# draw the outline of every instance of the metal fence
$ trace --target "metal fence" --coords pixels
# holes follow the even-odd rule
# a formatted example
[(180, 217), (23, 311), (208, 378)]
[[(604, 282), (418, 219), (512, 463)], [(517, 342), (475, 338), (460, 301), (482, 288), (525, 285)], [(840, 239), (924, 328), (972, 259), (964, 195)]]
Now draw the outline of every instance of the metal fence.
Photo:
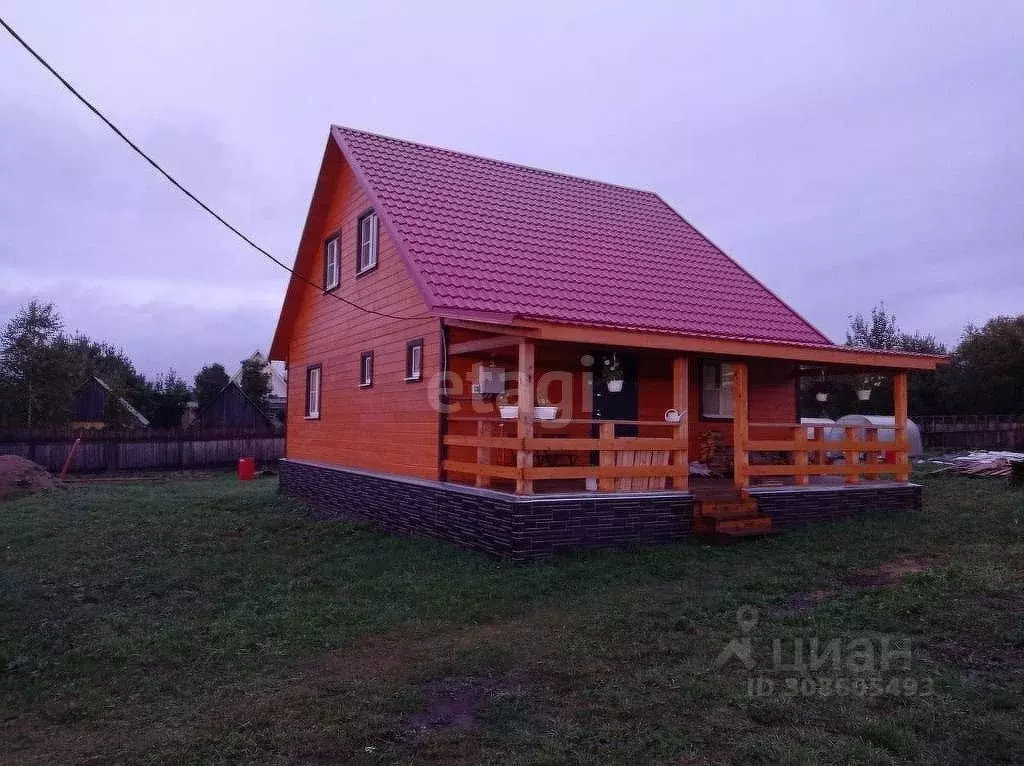
[(925, 447), (929, 449), (967, 449), (1020, 450), (1024, 449), (1024, 415), (956, 415), (954, 416), (921, 416), (913, 418), (921, 432)]

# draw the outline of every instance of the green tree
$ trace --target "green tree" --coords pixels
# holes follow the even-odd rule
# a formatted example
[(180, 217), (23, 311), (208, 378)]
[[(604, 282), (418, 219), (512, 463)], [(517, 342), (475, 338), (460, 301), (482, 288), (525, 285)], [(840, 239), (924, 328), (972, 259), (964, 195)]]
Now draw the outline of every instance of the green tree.
[(203, 367), (194, 379), (194, 389), (200, 411), (207, 406), (230, 380), (223, 365), (219, 363), (214, 363)]
[(953, 373), (957, 376), (962, 410), (974, 414), (1024, 414), (1024, 313), (1015, 317), (1001, 316), (991, 319), (981, 328), (971, 325), (966, 328), (956, 354)]
[(68, 363), (72, 358), (63, 342), (63, 321), (53, 303), (44, 303), (34, 297), (29, 303), (21, 307), (9, 321), (0, 336), (0, 419), (7, 425), (28, 427), (60, 423), (66, 421), (69, 415), (73, 393), (78, 384), (77, 370)]
[[(884, 302), (872, 308), (869, 319), (860, 313), (851, 316), (846, 336), (846, 346), (858, 348), (889, 350), (938, 355), (945, 355), (949, 351), (932, 334), (908, 333), (901, 330), (894, 314), (887, 311)], [(935, 373), (911, 373), (908, 380), (908, 407), (911, 415), (936, 414), (953, 411), (956, 398), (954, 377), (946, 367)], [(891, 379), (884, 375), (872, 389), (871, 399), (865, 404), (859, 404), (852, 391), (864, 384), (857, 377), (833, 376), (836, 392), (829, 402), (841, 413), (867, 410), (873, 414), (891, 414), (893, 410)]]
[(252, 358), (241, 361), (240, 386), (245, 394), (260, 408), (265, 408), (266, 398), (270, 391), (270, 381), (271, 375), (265, 364), (262, 361)]
[(846, 334), (846, 345), (858, 348), (883, 349), (895, 349), (900, 348), (900, 343), (903, 336), (896, 322), (895, 314), (887, 314), (884, 302), (871, 309), (870, 319), (866, 319), (862, 313), (858, 313), (849, 317), (849, 328)]
[(185, 381), (172, 369), (160, 377), (151, 385), (153, 391), (151, 408), (147, 414), (153, 426), (159, 428), (171, 428), (180, 426), (186, 405), (191, 397), (191, 393)]

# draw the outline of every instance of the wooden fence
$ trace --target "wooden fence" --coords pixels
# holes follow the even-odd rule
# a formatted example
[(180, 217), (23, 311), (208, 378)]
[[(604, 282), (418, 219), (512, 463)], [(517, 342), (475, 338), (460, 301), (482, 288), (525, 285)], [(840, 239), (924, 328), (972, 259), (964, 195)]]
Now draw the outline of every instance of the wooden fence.
[(233, 465), (241, 457), (254, 457), (259, 467), (278, 460), (284, 454), (284, 433), (278, 430), (225, 427), (197, 429), (131, 429), (127, 430), (13, 429), (0, 430), (0, 455), (17, 455), (36, 462), (52, 472), (60, 471), (76, 439), (80, 440), (68, 472), (86, 472), (210, 468)]
[(957, 415), (955, 416), (922, 416), (913, 418), (920, 430), (925, 448), (930, 449), (969, 449), (1024, 450), (1024, 415)]

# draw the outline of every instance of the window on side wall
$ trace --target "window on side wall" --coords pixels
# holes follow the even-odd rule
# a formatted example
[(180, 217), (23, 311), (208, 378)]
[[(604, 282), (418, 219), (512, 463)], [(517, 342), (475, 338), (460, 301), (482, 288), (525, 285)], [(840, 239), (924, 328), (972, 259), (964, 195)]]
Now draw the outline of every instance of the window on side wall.
[(703, 361), (701, 368), (701, 416), (707, 418), (731, 419), (733, 415), (733, 366), (727, 363), (712, 361)]
[(340, 234), (336, 234), (327, 240), (324, 247), (324, 274), (323, 283), (325, 292), (332, 290), (338, 287), (340, 283)]
[(364, 352), (360, 355), (359, 376), (359, 383), (360, 387), (368, 387), (372, 386), (373, 380), (373, 351), (369, 352)]
[(357, 275), (373, 270), (377, 265), (378, 247), (378, 215), (371, 210), (360, 218), (358, 224), (358, 238)]
[(405, 381), (418, 381), (422, 379), (423, 338), (408, 342), (407, 347), (406, 356)]
[(311, 419), (316, 419), (320, 417), (321, 379), (322, 373), (322, 369), (320, 365), (307, 367), (306, 374), (306, 394), (305, 417)]

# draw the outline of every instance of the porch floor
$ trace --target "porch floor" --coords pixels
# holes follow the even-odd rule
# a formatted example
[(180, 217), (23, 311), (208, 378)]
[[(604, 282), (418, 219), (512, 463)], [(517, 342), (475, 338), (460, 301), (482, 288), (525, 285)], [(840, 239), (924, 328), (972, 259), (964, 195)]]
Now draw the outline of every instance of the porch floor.
[[(848, 485), (841, 476), (816, 476), (809, 478), (809, 484), (804, 487), (798, 486), (790, 480), (761, 484), (754, 484), (749, 488), (754, 491), (777, 490), (799, 490), (809, 488), (879, 488), (903, 484), (899, 482), (880, 480), (865, 481)], [(689, 478), (689, 492), (698, 500), (734, 499), (737, 495), (737, 490), (731, 478), (716, 478), (693, 476)], [(534, 481), (534, 495), (550, 495), (585, 494), (597, 496), (611, 494), (587, 490), (584, 478)], [(515, 481), (495, 478), (489, 489), (509, 493), (515, 493)], [(671, 487), (664, 490), (620, 490), (616, 493), (672, 492)]]

